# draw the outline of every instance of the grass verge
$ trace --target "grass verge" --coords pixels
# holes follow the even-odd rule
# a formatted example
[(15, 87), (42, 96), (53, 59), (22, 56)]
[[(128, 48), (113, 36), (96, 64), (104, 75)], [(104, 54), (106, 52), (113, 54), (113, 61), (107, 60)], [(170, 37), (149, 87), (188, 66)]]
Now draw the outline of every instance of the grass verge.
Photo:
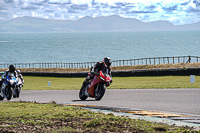
[(48, 104), (42, 104), (19, 102), (0, 102), (0, 131), (5, 132), (121, 132), (179, 132), (192, 132), (193, 128), (172, 126), (156, 123), (148, 122), (146, 121), (114, 116), (113, 114), (107, 114), (107, 115), (100, 113), (95, 113), (90, 111), (75, 107), (65, 107), (58, 105), (54, 103)]
[[(143, 77), (113, 77), (113, 82), (109, 88), (112, 89), (136, 89), (136, 88), (140, 89), (159, 88), (200, 88), (200, 76), (196, 76), (196, 82), (194, 83), (190, 83), (190, 76), (152, 76), (148, 77), (147, 76)], [(66, 78), (46, 77), (37, 77), (25, 76), (24, 79), (25, 79), (25, 83), (23, 89), (24, 90), (65, 90), (76, 89), (80, 89), (81, 85), (84, 80), (84, 78)], [(51, 81), (51, 86), (48, 86), (48, 81)]]

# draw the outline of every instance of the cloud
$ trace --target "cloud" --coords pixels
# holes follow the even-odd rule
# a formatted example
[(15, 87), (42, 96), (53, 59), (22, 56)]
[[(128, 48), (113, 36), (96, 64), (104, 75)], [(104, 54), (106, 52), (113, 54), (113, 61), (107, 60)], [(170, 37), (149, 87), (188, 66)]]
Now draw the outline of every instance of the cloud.
[(196, 7), (200, 7), (200, 0), (194, 0), (193, 4), (194, 2), (196, 6)]
[(161, 20), (169, 21), (175, 24), (186, 24), (191, 23), (200, 22), (200, 0), (140, 0), (82, 0), (25, 0), (4, 0), (0, 2), (0, 20), (7, 20), (11, 19), (15, 17), (29, 16), (36, 17), (54, 19), (59, 19), (66, 20), (71, 19), (75, 20), (85, 16), (89, 16), (94, 17), (102, 16), (117, 15), (129, 18), (135, 18), (140, 20), (144, 22), (147, 22)]

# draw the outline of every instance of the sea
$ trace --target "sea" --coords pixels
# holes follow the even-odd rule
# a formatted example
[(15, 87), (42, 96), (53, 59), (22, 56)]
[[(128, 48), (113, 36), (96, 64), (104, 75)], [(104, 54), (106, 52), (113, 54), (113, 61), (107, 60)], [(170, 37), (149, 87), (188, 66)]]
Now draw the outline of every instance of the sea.
[(140, 58), (161, 57), (184, 56), (200, 56), (200, 31), (159, 31), (155, 32), (110, 32), (88, 33), (20, 33), (16, 34), (6, 33), (0, 33), (0, 64), (9, 63), (71, 63), (92, 62), (101, 61), (105, 57), (109, 56), (113, 60), (117, 60), (136, 59)]

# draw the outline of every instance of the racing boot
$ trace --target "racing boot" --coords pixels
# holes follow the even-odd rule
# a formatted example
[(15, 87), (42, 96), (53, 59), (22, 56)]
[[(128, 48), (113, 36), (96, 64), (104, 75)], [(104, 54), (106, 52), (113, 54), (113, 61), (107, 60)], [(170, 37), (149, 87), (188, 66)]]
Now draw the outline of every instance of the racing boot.
[(17, 97), (16, 93), (13, 93), (13, 98), (16, 98)]
[(87, 91), (87, 90), (89, 86), (88, 85), (90, 82), (91, 77), (88, 75), (84, 81), (83, 84), (84, 89), (85, 87), (85, 94), (88, 98), (90, 95)]
[(90, 95), (88, 91), (87, 91), (89, 86), (87, 86), (85, 90), (85, 96), (89, 97)]
[(88, 83), (89, 85), (90, 76), (88, 75), (85, 80), (84, 79), (83, 86), (84, 88), (87, 87)]

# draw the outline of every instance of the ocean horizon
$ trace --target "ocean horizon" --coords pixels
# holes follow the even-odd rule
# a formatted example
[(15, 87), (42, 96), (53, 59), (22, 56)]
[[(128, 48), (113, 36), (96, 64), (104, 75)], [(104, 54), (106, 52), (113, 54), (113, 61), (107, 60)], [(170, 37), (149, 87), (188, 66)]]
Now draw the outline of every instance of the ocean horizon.
[(112, 60), (121, 60), (142, 58), (157, 57), (187, 56), (189, 55), (194, 56), (200, 56), (200, 31), (157, 31), (155, 32), (109, 32), (87, 33), (24, 33), (16, 34), (8, 33), (10, 34), (0, 33), (0, 52), (1, 57), (0, 64), (9, 63), (52, 63), (56, 62), (63, 63), (90, 62), (102, 61), (104, 57), (108, 56), (112, 58)]

